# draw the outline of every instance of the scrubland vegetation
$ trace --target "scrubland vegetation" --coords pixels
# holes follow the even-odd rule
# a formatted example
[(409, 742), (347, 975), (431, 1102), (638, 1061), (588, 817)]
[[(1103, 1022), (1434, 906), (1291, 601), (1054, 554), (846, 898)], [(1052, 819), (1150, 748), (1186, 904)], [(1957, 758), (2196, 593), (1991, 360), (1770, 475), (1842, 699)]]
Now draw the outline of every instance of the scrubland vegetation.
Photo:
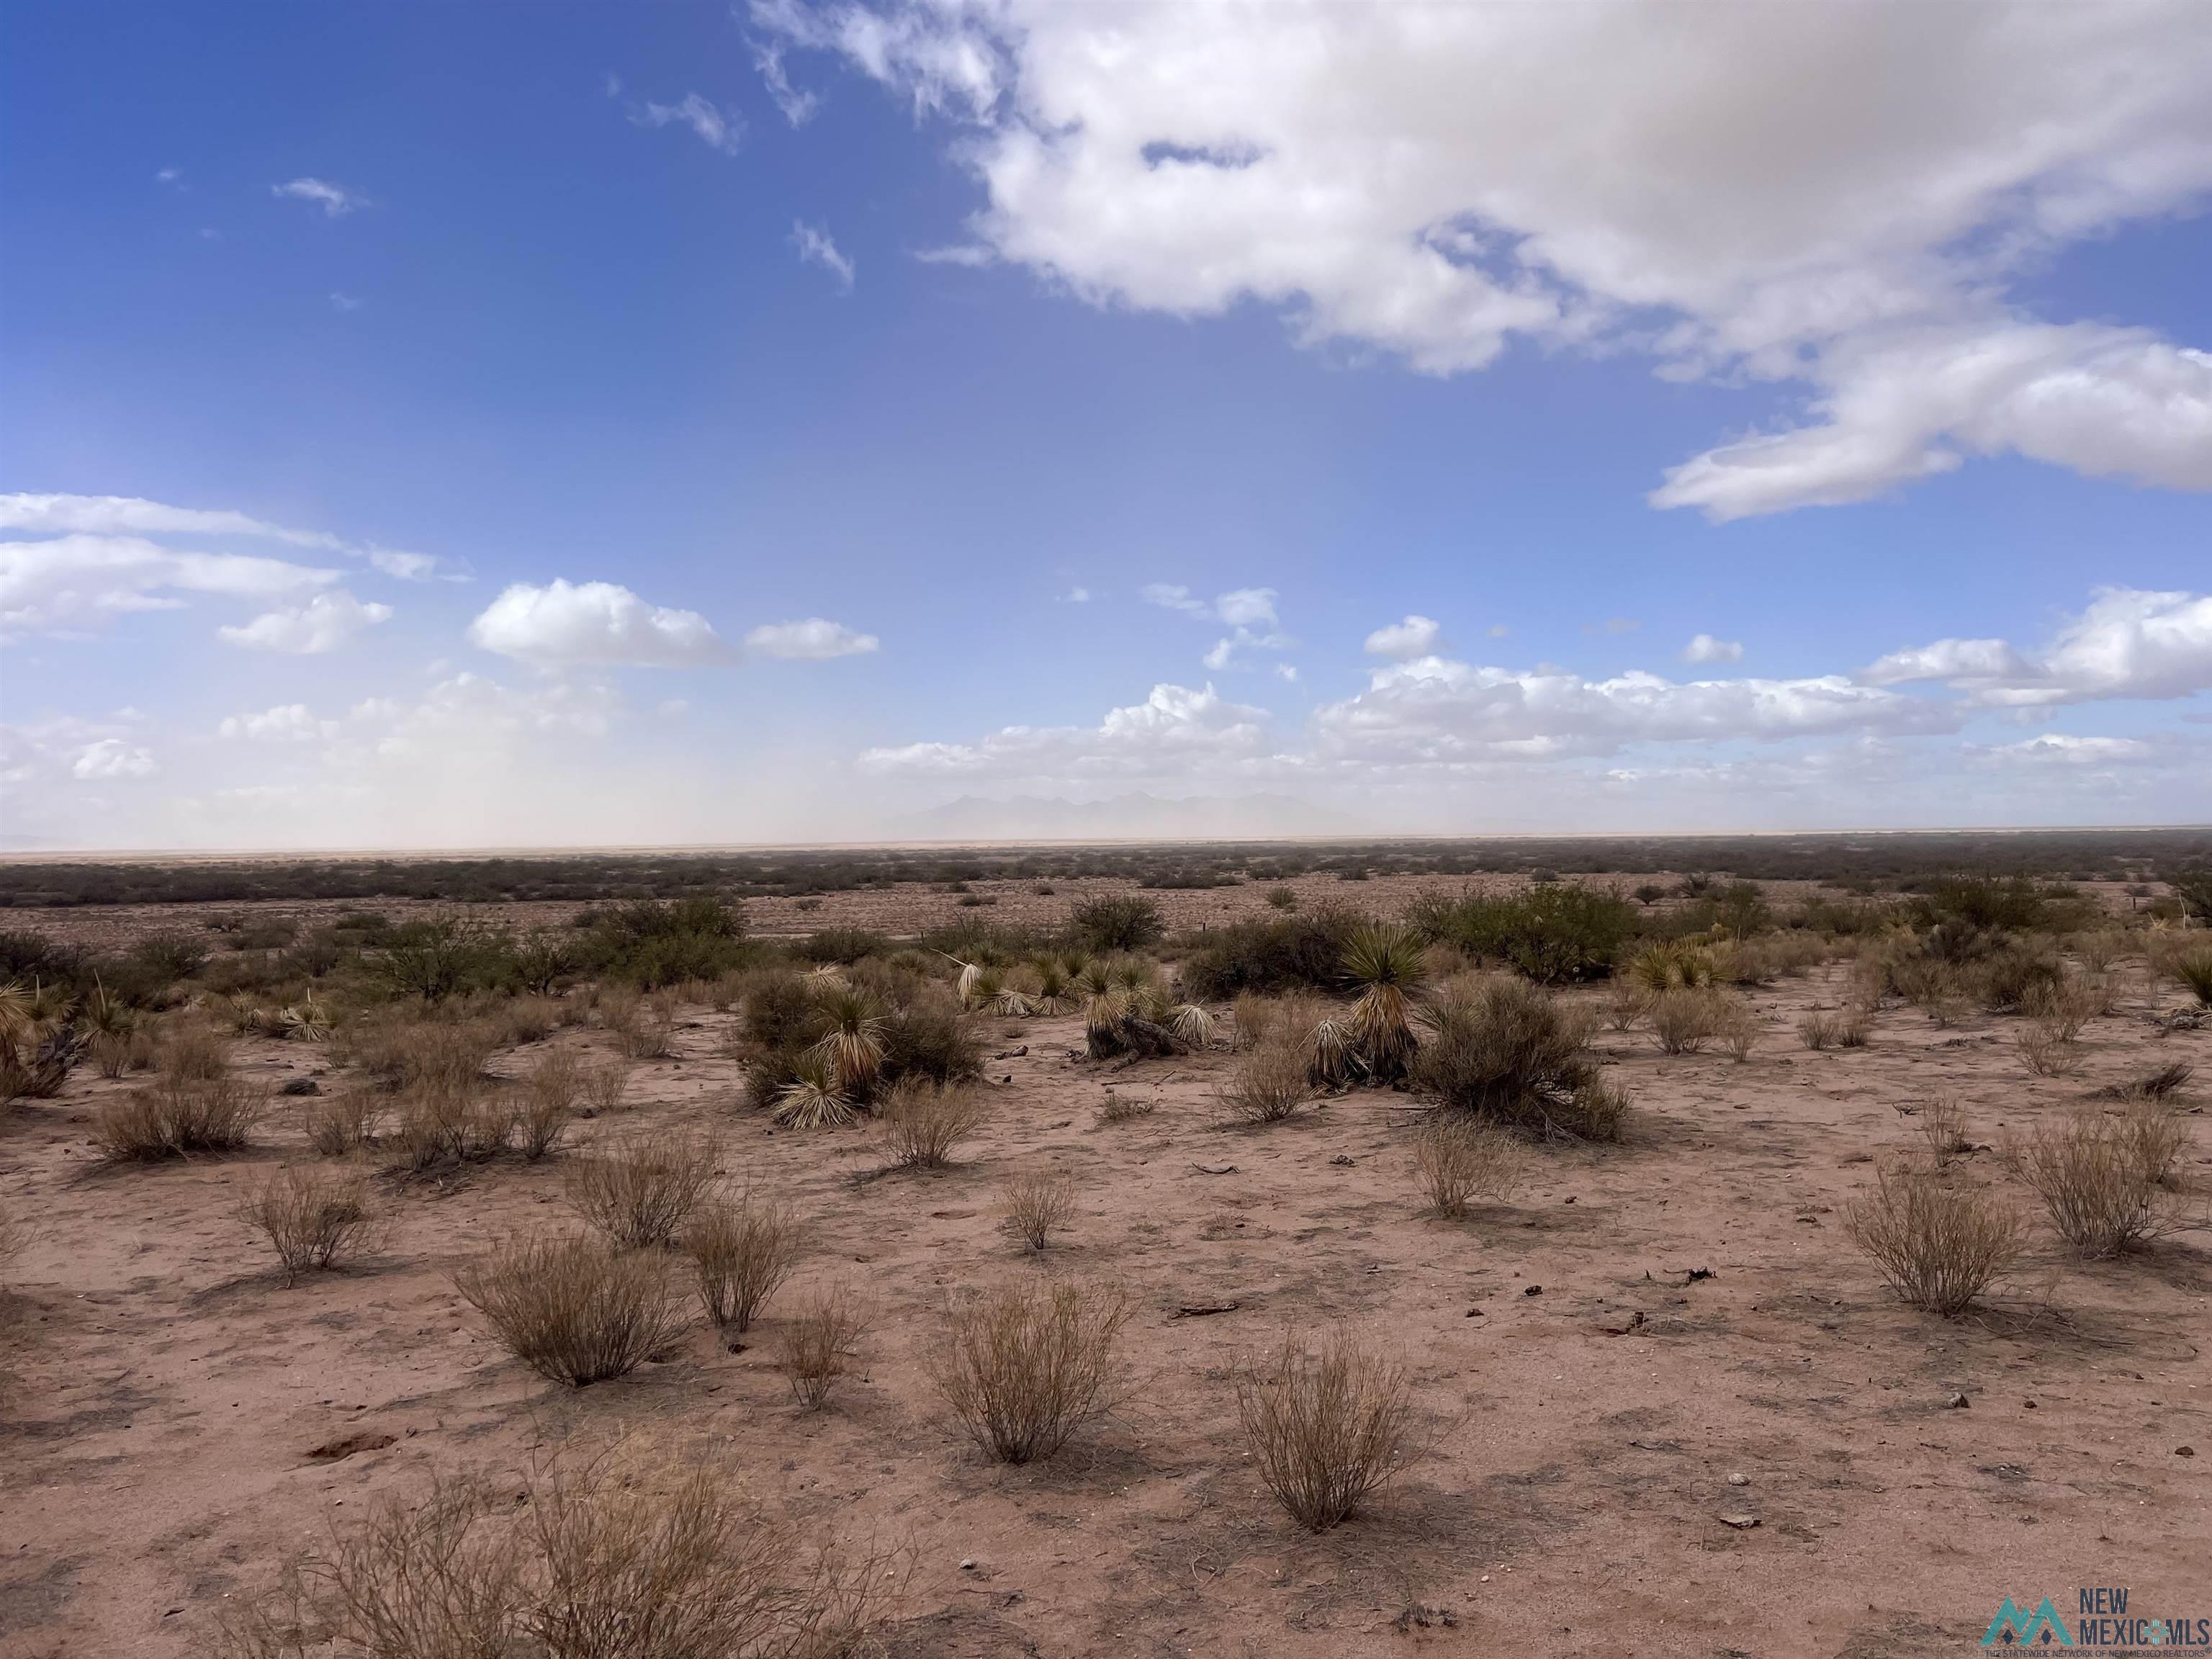
[[(964, 919), (910, 934), (844, 926), (765, 938), (750, 927), (746, 896), (807, 880), (913, 881), (922, 854), (768, 860), (561, 861), (110, 872), (125, 891), (362, 890), (589, 896), (568, 923), (504, 927), (479, 909), (391, 918), (370, 907), (188, 930), (172, 919), (112, 950), (87, 951), (29, 928), (0, 934), (0, 1133), (64, 1122), (106, 1194), (220, 1170), (237, 1257), (271, 1298), (430, 1271), (483, 1371), (614, 1428), (612, 1398), (759, 1360), (788, 1397), (750, 1396), (748, 1434), (834, 1434), (854, 1458), (935, 1422), (1006, 1467), (1049, 1462), (1074, 1443), (1131, 1457), (1146, 1395), (1237, 1437), (1210, 1504), (1279, 1505), (1297, 1534), (1383, 1517), (1436, 1460), (1489, 1455), (1447, 1439), (1468, 1407), (1425, 1365), (1419, 1327), (1362, 1316), (1352, 1289), (1255, 1324), (1248, 1290), (1180, 1295), (1116, 1278), (1132, 1238), (1164, 1225), (1100, 1177), (1101, 1149), (1200, 1183), (1285, 1167), (1310, 1184), (1358, 1170), (1383, 1224), (1415, 1228), (1393, 1273), (1484, 1274), (1483, 1303), (1557, 1297), (1507, 1265), (1561, 1213), (1593, 1228), (1640, 1169), (1729, 1133), (1732, 1089), (1807, 1100), (1880, 1064), (1897, 1121), (1794, 1219), (1849, 1242), (1823, 1257), (1878, 1346), (1960, 1340), (1977, 1311), (2049, 1306), (2051, 1273), (2181, 1274), (2207, 1215), (2190, 1085), (2212, 994), (2201, 848), (2142, 842), (2168, 862), (2154, 888), (2133, 845), (2035, 839), (2069, 858), (2030, 872), (1927, 868), (1880, 837), (1831, 858), (1838, 885), (1782, 891), (1744, 872), (1801, 862), (1795, 843), (1762, 844), (1727, 875), (1635, 882), (1653, 864), (1617, 857), (1592, 881), (1567, 856), (1508, 884), (1455, 882), (1450, 848), (1182, 850), (1172, 867), (1127, 853), (933, 855), (937, 880), (1088, 878), (1111, 866), (1151, 884), (1066, 897), (1050, 926)], [(928, 1611), (882, 1541), (854, 1548), (747, 1492), (590, 1455), (539, 1467), (523, 1482), (434, 1461), (331, 1526), (328, 1540), (240, 1565), (228, 1651), (632, 1653), (854, 1653)], [(1167, 1261), (1222, 1243), (1256, 1286), (1306, 1262), (1232, 1187)], [(973, 1219), (974, 1240), (933, 1274), (879, 1275), (873, 1232)], [(0, 1286), (21, 1284), (52, 1192), (0, 1182)], [(1974, 1061), (2024, 1103), (2003, 1110), (1912, 1085), (1914, 1065)], [(1157, 894), (1212, 891), (1215, 878), (1270, 885), (1230, 921), (1179, 927)], [(1386, 906), (1310, 887), (1316, 870), (1373, 874), (1412, 865), (1437, 878)], [(1203, 1364), (1162, 1359), (1147, 1322), (1159, 1317), (1235, 1331)], [(2063, 878), (2118, 861), (2146, 890), (2118, 904)], [(40, 866), (80, 903), (106, 902), (89, 868)], [(1303, 1150), (1357, 1123), (1367, 1138), (1313, 1170)], [(1667, 1309), (1650, 1299), (1598, 1340), (1656, 1328)], [(497, 1200), (498, 1224), (453, 1230), (453, 1218)], [(1657, 1196), (1697, 1201), (1694, 1163)], [(579, 1648), (576, 1620), (625, 1635)]]

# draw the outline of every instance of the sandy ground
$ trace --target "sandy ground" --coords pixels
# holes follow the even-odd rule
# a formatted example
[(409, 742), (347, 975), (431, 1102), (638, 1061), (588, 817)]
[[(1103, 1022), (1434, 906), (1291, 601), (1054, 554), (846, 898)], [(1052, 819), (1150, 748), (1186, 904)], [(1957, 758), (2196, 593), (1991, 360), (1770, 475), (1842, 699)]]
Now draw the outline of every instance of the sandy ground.
[[(1897, 1656), (1974, 1650), (2002, 1599), (2074, 1607), (2077, 1585), (2128, 1585), (2137, 1607), (2212, 1613), (2211, 1234), (2186, 1235), (2112, 1264), (2064, 1258), (2038, 1214), (2032, 1262), (1979, 1316), (1952, 1324), (1900, 1307), (1845, 1237), (1841, 1209), (1912, 1127), (1899, 1109), (1955, 1094), (1980, 1139), (2074, 1107), (2095, 1086), (2185, 1058), (2212, 1090), (2212, 1028), (2162, 1036), (2130, 1009), (2093, 1024), (2079, 1077), (2031, 1077), (2000, 1020), (1939, 1030), (1911, 1010), (1886, 1012), (1867, 1050), (1806, 1053), (1789, 1034), (1797, 1013), (1841, 998), (1841, 970), (1757, 994), (1771, 1034), (1749, 1060), (1662, 1054), (1642, 1033), (1601, 1035), (1638, 1111), (1623, 1146), (1543, 1149), (1514, 1200), (1450, 1224), (1419, 1215), (1402, 1096), (1357, 1092), (1271, 1129), (1222, 1127), (1208, 1098), (1230, 1056), (1099, 1066), (1073, 1059), (1074, 1020), (994, 1024), (994, 1119), (953, 1172), (854, 1180), (882, 1161), (871, 1131), (777, 1132), (746, 1107), (715, 1014), (696, 1012), (677, 1060), (641, 1066), (629, 1110), (579, 1128), (716, 1127), (728, 1176), (787, 1199), (809, 1218), (811, 1254), (743, 1352), (726, 1352), (702, 1324), (664, 1364), (578, 1392), (544, 1382), (492, 1342), (447, 1274), (503, 1228), (568, 1221), (558, 1161), (392, 1189), (393, 1232), (375, 1260), (285, 1288), (232, 1207), (270, 1169), (310, 1156), (282, 1109), (250, 1156), (106, 1170), (86, 1142), (90, 1110), (115, 1085), (88, 1077), (0, 1122), (0, 1184), (41, 1226), (0, 1316), (0, 1651), (14, 1659), (145, 1659), (189, 1653), (213, 1610), (327, 1524), (464, 1463), (512, 1471), (563, 1439), (634, 1431), (733, 1455), (763, 1503), (911, 1543), (919, 1564), (895, 1651), (908, 1656), (1518, 1654)], [(948, 1293), (1045, 1273), (1116, 1279), (1135, 1294), (1122, 1408), (1043, 1467), (993, 1465), (951, 1426), (922, 1369)], [(1231, 1380), (1241, 1359), (1339, 1321), (1406, 1360), (1431, 1447), (1363, 1516), (1318, 1539), (1293, 1528), (1243, 1450)], [(775, 1367), (780, 1309), (808, 1285), (842, 1281), (873, 1304), (862, 1365), (820, 1416), (800, 1413)], [(1073, 1172), (1081, 1210), (1065, 1246), (1031, 1258), (1000, 1230), (994, 1202), (1007, 1175), (1049, 1166)], [(313, 1054), (269, 1041), (240, 1052), (270, 1082), (315, 1067)], [(1107, 1086), (1158, 1102), (1151, 1117), (1111, 1127), (1095, 1120)], [(2198, 1194), (2212, 1184), (2212, 1140), (2200, 1124), (2185, 1164)], [(308, 1451), (354, 1434), (390, 1443), (329, 1463)]]

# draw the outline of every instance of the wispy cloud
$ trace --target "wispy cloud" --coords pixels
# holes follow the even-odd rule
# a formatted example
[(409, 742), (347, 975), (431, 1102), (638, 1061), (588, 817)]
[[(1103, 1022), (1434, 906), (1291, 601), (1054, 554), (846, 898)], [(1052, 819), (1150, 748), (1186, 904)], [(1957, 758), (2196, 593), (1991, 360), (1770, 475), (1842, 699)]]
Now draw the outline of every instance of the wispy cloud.
[(744, 638), (748, 649), (759, 654), (783, 659), (820, 660), (874, 653), (880, 647), (878, 638), (818, 617), (799, 621), (763, 625), (750, 631)]
[(629, 119), (639, 126), (658, 129), (677, 124), (687, 128), (708, 147), (728, 155), (738, 153), (745, 128), (741, 116), (735, 110), (725, 110), (694, 91), (673, 104), (648, 101), (629, 111)]
[(854, 262), (838, 249), (826, 228), (796, 221), (790, 238), (802, 261), (821, 265), (836, 277), (843, 291), (850, 293), (856, 279)]
[(304, 176), (270, 186), (273, 196), (307, 202), (321, 208), (326, 216), (334, 218), (346, 216), (369, 204), (367, 198), (340, 185), (311, 176)]

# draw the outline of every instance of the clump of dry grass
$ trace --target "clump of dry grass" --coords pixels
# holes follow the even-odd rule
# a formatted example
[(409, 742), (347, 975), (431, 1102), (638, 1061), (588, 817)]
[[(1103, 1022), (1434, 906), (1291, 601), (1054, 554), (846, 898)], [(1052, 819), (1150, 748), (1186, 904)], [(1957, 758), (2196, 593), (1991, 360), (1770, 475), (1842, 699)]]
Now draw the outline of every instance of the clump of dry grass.
[(321, 1098), (308, 1109), (307, 1133), (310, 1146), (320, 1156), (333, 1158), (344, 1157), (372, 1143), (383, 1111), (380, 1101), (366, 1091), (350, 1091)]
[(2001, 1200), (1981, 1189), (1951, 1183), (1931, 1170), (1885, 1167), (1877, 1171), (1875, 1190), (1850, 1205), (1845, 1223), (1855, 1244), (1875, 1260), (1888, 1283), (1908, 1304), (1948, 1317), (1958, 1316), (2017, 1259), (2025, 1245), (2020, 1222)]
[(1810, 1012), (1800, 1018), (1796, 1027), (1801, 1046), (1809, 1050), (1824, 1051), (1832, 1048), (1864, 1048), (1872, 1024), (1864, 1008), (1852, 1007), (1838, 1011)]
[(95, 1121), (94, 1138), (106, 1157), (117, 1161), (152, 1161), (196, 1153), (231, 1152), (247, 1145), (264, 1108), (263, 1095), (238, 1079), (224, 1076), (204, 1080), (168, 1076), (101, 1108)]
[(1215, 1099), (1219, 1114), (1231, 1121), (1255, 1125), (1285, 1121), (1313, 1096), (1312, 1066), (1304, 1047), (1279, 1026), (1244, 1053), (1235, 1063), (1228, 1077), (1216, 1088)]
[(322, 1170), (284, 1170), (271, 1175), (239, 1209), (240, 1218), (266, 1235), (277, 1255), (288, 1285), (307, 1272), (328, 1270), (371, 1244), (380, 1220), (364, 1181), (356, 1176), (335, 1176)]
[(2161, 1113), (2157, 1120), (2134, 1122), (2084, 1111), (2007, 1139), (2001, 1150), (2005, 1163), (2041, 1199), (2056, 1230), (2077, 1255), (2094, 1260), (2118, 1255), (2170, 1231), (2178, 1220), (2158, 1186), (2185, 1136), (2168, 1133), (2174, 1121)]
[(847, 1374), (868, 1322), (866, 1312), (843, 1287), (813, 1293), (801, 1304), (785, 1332), (780, 1366), (802, 1409), (822, 1410), (838, 1381)]
[(185, 1081), (211, 1081), (225, 1076), (228, 1072), (231, 1042), (211, 1025), (195, 1019), (172, 1024), (156, 1046), (156, 1071), (165, 1078)]
[(1473, 1199), (1480, 1197), (1498, 1201), (1508, 1196), (1526, 1168), (1522, 1148), (1508, 1132), (1479, 1121), (1439, 1117), (1424, 1129), (1416, 1145), (1416, 1167), (1433, 1212), (1453, 1221), (1463, 1218)]
[(756, 1201), (749, 1196), (738, 1201), (718, 1200), (702, 1205), (683, 1232), (683, 1247), (693, 1260), (699, 1293), (708, 1316), (719, 1329), (747, 1330), (759, 1310), (783, 1283), (794, 1267), (802, 1241), (799, 1227), (781, 1206)]
[(1263, 1478), (1291, 1517), (1314, 1533), (1328, 1530), (1352, 1516), (1399, 1468), (1410, 1428), (1410, 1386), (1402, 1364), (1367, 1352), (1348, 1331), (1339, 1329), (1311, 1354), (1295, 1338), (1287, 1340), (1269, 1362), (1246, 1368), (1237, 1379), (1237, 1392), (1242, 1425)]
[(1697, 1053), (1725, 1027), (1727, 1005), (1720, 994), (1707, 987), (1674, 988), (1661, 992), (1650, 1001), (1648, 1017), (1653, 1035), (1663, 1052), (1671, 1055)]
[(2124, 1083), (2099, 1090), (2099, 1094), (2104, 1097), (2130, 1101), (2163, 1102), (2177, 1095), (2187, 1085), (2195, 1070), (2189, 1061), (2173, 1061)]
[(615, 1253), (589, 1237), (535, 1235), (505, 1243), (453, 1275), (458, 1292), (485, 1317), (511, 1352), (550, 1379), (576, 1388), (624, 1375), (673, 1342), (685, 1322), (671, 1285), (666, 1258), (654, 1252)]
[(619, 1245), (633, 1249), (666, 1246), (672, 1243), (713, 1183), (720, 1149), (711, 1137), (686, 1138), (636, 1135), (598, 1145), (568, 1165), (565, 1192), (572, 1206)]
[(1030, 1250), (1046, 1249), (1054, 1234), (1063, 1231), (1074, 1217), (1075, 1191), (1072, 1177), (1063, 1170), (1019, 1175), (1003, 1183), (1000, 1200), (1006, 1224)]
[(1150, 1098), (1120, 1095), (1109, 1087), (1096, 1115), (1097, 1122), (1107, 1125), (1129, 1122), (1151, 1115), (1156, 1109), (1157, 1103)]
[(1765, 1032), (1765, 1028), (1753, 1009), (1747, 1003), (1733, 997), (1721, 997), (1715, 1033), (1733, 1060), (1739, 1064), (1746, 1062)]
[(920, 1078), (903, 1078), (890, 1090), (881, 1110), (885, 1146), (895, 1167), (939, 1170), (951, 1166), (955, 1149), (989, 1120), (989, 1104), (974, 1089), (960, 1085), (938, 1085)]
[(375, 1499), (364, 1520), (292, 1563), (270, 1592), (234, 1605), (223, 1620), (219, 1659), (298, 1659), (330, 1650), (382, 1659), (834, 1659), (875, 1651), (869, 1633), (897, 1606), (908, 1572), (903, 1555), (866, 1549), (854, 1552), (742, 1503), (743, 1475), (720, 1465), (651, 1463), (605, 1452), (543, 1466), (518, 1494), (511, 1479), (442, 1474), (429, 1492)]
[(1054, 1455), (1083, 1425), (1112, 1407), (1115, 1347), (1120, 1332), (1133, 1313), (1133, 1304), (1119, 1288), (1060, 1284), (1002, 1287), (953, 1312), (945, 1339), (929, 1363), (933, 1381), (962, 1425), (982, 1448), (1004, 1462), (1022, 1464)]

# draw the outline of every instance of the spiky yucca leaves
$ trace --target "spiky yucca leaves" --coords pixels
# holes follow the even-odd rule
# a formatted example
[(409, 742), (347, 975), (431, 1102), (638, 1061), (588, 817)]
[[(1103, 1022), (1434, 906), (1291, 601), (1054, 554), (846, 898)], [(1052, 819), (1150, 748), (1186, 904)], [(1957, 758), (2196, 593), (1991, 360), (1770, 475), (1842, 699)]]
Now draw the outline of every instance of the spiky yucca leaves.
[(0, 988), (0, 1103), (20, 1098), (47, 1098), (57, 1093), (76, 1059), (83, 1041), (76, 1026), (76, 1006), (73, 1000), (53, 988), (11, 982)]
[(1628, 964), (1629, 977), (1645, 994), (1655, 996), (1672, 989), (1691, 988), (1712, 984), (1716, 975), (1716, 965), (1710, 951), (1686, 939), (1654, 941), (1638, 951)]
[(1210, 1044), (1216, 1022), (1209, 1012), (1197, 1004), (1182, 1004), (1173, 1010), (1167, 1022), (1168, 1027), (1177, 1040), (1194, 1050), (1202, 1050)]
[(1039, 959), (1036, 966), (1037, 991), (1034, 1001), (1035, 1012), (1053, 1017), (1067, 1012), (1074, 1006), (1073, 975), (1058, 958), (1048, 957)]
[(1091, 1059), (1110, 1058), (1126, 1052), (1127, 1046), (1121, 1028), (1128, 1010), (1127, 1000), (1103, 962), (1086, 962), (1073, 982), (1084, 1012), (1087, 1052)]
[(962, 998), (963, 1008), (1005, 1017), (1024, 1018), (1036, 1012), (1031, 1000), (1011, 982), (1007, 968), (996, 963), (970, 964), (974, 969), (972, 977), (965, 966), (961, 978), (967, 988)]
[(771, 1114), (772, 1121), (781, 1127), (804, 1128), (842, 1126), (852, 1121), (856, 1113), (852, 1101), (835, 1086), (830, 1063), (817, 1046), (803, 1055), (796, 1068), (798, 1076), (781, 1089)]
[(1091, 1059), (1103, 1059), (1133, 1051), (1156, 1057), (1179, 1053), (1184, 1045), (1167, 1023), (1172, 1014), (1166, 985), (1156, 963), (1131, 957), (1109, 963), (1092, 962), (1086, 963), (1074, 982), (1083, 1000), (1087, 1048)]
[(959, 962), (960, 971), (956, 982), (956, 994), (963, 1007), (971, 1008), (975, 1006), (974, 998), (977, 984), (986, 969), (981, 963)]
[(96, 981), (94, 990), (85, 1000), (82, 1012), (82, 1022), (90, 1033), (101, 1036), (127, 1036), (137, 1025), (137, 1017), (132, 1008)]
[(1316, 1021), (1304, 1038), (1310, 1079), (1316, 1085), (1334, 1089), (1347, 1087), (1362, 1069), (1360, 1051), (1348, 1020), (1328, 1013)]
[(1345, 947), (1342, 968), (1348, 981), (1361, 992), (1346, 1022), (1362, 1068), (1377, 1081), (1390, 1082), (1403, 1077), (1417, 1045), (1410, 1018), (1413, 1004), (1422, 997), (1430, 974), (1419, 937), (1411, 929), (1400, 927), (1373, 927), (1355, 933)]
[(876, 1000), (864, 990), (841, 983), (827, 988), (818, 998), (819, 1006), (830, 1023), (830, 1028), (808, 1052), (822, 1060), (831, 1091), (849, 1100), (865, 1101), (872, 1091), (883, 1059), (887, 1023)]
[(328, 1041), (333, 1031), (333, 1017), (328, 1006), (310, 994), (296, 1005), (284, 1008), (279, 1018), (283, 1034), (292, 1040), (318, 1043)]

